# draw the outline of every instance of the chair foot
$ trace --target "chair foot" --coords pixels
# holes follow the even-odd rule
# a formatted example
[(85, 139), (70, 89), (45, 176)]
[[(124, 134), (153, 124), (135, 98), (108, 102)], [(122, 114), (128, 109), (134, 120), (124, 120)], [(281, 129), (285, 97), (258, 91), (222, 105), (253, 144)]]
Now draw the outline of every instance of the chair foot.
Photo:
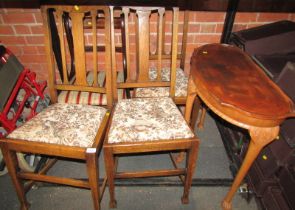
[(198, 123), (197, 125), (198, 129), (203, 130), (204, 128), (204, 127), (203, 123)]
[(20, 209), (23, 210), (28, 210), (30, 206), (30, 204), (28, 203), (24, 203), (23, 205), (22, 203)]
[(109, 207), (112, 208), (117, 208), (117, 203), (115, 199), (114, 201), (110, 201), (109, 203)]
[(222, 201), (221, 205), (223, 210), (232, 210), (232, 203), (224, 200), (225, 201)]
[(182, 204), (188, 204), (189, 202), (189, 198), (187, 197), (183, 197), (181, 198)]

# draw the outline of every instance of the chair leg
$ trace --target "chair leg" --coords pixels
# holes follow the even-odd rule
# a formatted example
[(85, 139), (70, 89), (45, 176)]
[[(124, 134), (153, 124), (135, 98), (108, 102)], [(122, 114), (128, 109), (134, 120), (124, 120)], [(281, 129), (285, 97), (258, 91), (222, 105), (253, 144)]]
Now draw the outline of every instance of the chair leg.
[(199, 98), (197, 96), (194, 101), (193, 106), (191, 120), (191, 128), (194, 129), (198, 119), (199, 111), (201, 108), (201, 103)]
[(16, 190), (17, 195), (21, 205), (21, 210), (27, 210), (29, 207), (30, 206), (26, 199), (25, 194), (24, 186), (21, 179), (17, 176), (18, 163), (17, 162), (16, 152), (15, 151), (11, 151), (8, 149), (8, 145), (5, 143), (2, 144), (2, 149), (3, 157), (5, 161), (8, 171)]
[(185, 179), (184, 190), (183, 194), (182, 199), (181, 198), (183, 204), (188, 204), (189, 202), (189, 192), (192, 182), (192, 178), (195, 170), (197, 157), (198, 149), (199, 145), (199, 141), (194, 141), (196, 142), (193, 142), (191, 147), (188, 152), (187, 157), (186, 163), (187, 171)]
[(109, 204), (110, 208), (116, 208), (117, 204), (115, 198), (114, 186), (115, 170), (115, 160), (114, 155), (111, 148), (104, 148), (104, 159), (106, 171), (108, 182), (109, 191), (110, 197), (110, 202)]
[[(201, 115), (199, 120), (197, 126), (202, 129), (203, 127), (206, 111), (206, 109), (205, 108), (201, 106), (201, 102), (199, 98), (197, 96), (194, 101), (193, 106), (191, 113), (192, 113), (191, 118), (190, 125), (193, 130), (195, 127), (195, 125), (198, 119), (199, 112), (201, 109)], [(176, 158), (177, 159), (175, 159), (177, 163), (181, 163), (184, 160), (185, 156), (185, 152), (180, 152)]]
[(96, 153), (86, 153), (86, 160), (87, 170), (89, 178), (89, 183), (92, 195), (94, 207), (95, 210), (99, 210), (100, 208), (100, 200), (99, 181), (99, 172), (98, 161), (98, 157)]
[(201, 109), (201, 116), (199, 120), (198, 125), (197, 125), (199, 129), (203, 129), (204, 128), (204, 124), (206, 113), (206, 109), (207, 108), (203, 107)]

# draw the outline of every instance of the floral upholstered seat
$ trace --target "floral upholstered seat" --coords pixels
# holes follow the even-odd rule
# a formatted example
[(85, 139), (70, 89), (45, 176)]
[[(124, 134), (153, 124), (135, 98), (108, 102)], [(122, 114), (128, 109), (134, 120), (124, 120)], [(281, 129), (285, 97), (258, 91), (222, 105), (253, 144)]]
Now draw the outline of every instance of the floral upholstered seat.
[(65, 104), (60, 104), (58, 103), (50, 106), (46, 109), (20, 127), (13, 131), (8, 137), (8, 138), (25, 140), (37, 142), (41, 142), (55, 144), (70, 146), (87, 147), (91, 147), (92, 145), (103, 118), (106, 113), (106, 109), (102, 107), (92, 106), (87, 105)]
[[(65, 90), (67, 91), (61, 91), (58, 96), (58, 102), (60, 103), (81, 104), (89, 105), (102, 106), (107, 105), (107, 99), (106, 94), (100, 93), (93, 93), (89, 92), (77, 91)], [(101, 70), (98, 74), (98, 83), (99, 87), (104, 87), (105, 83), (105, 72)], [(126, 97), (125, 92), (123, 89), (118, 89), (118, 99), (120, 100)], [(88, 84), (92, 84), (93, 82), (93, 73), (92, 71), (87, 74), (87, 80)], [(119, 71), (117, 77), (117, 81), (119, 82), (123, 82), (124, 80), (124, 75), (122, 71)]]
[[(169, 96), (169, 87), (152, 87), (150, 88), (137, 88), (136, 91), (136, 97), (165, 97)], [(186, 97), (187, 95), (187, 90), (188, 78), (185, 74), (183, 70), (179, 68), (177, 68), (176, 73), (175, 97)], [(162, 80), (165, 81), (170, 81), (170, 69), (168, 68), (163, 68), (162, 71)], [(157, 70), (153, 68), (149, 70), (149, 76), (151, 80), (155, 80), (157, 76)]]
[(171, 98), (164, 97), (162, 98), (142, 98), (124, 99), (119, 101), (115, 109), (108, 138), (108, 143), (137, 142), (159, 140), (169, 140), (195, 137), (194, 135)]

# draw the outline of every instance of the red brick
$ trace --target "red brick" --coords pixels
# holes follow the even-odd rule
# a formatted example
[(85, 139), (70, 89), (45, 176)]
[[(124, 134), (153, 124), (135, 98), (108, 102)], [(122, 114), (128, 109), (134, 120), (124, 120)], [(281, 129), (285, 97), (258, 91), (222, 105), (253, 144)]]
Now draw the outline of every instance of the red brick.
[(38, 13), (34, 13), (34, 16), (36, 23), (43, 23), (43, 21), (40, 10), (39, 11)]
[(23, 9), (24, 12), (31, 13), (39, 13), (40, 11), (40, 9), (31, 9), (25, 8), (27, 9)]
[(200, 33), (214, 33), (216, 29), (216, 24), (201, 24)]
[(288, 19), (289, 14), (287, 13), (260, 13), (259, 12), (257, 21), (260, 22), (270, 22), (277, 21), (285, 19)]
[(150, 17), (150, 22), (154, 22), (155, 24), (158, 20), (158, 14), (156, 13), (152, 13)]
[(41, 72), (39, 71), (43, 70), (41, 65), (37, 63), (25, 63), (25, 65), (24, 63), (25, 67), (35, 72)]
[[(100, 45), (104, 45), (105, 43), (105, 36), (102, 34), (98, 34), (97, 37), (97, 44)], [(87, 35), (85, 38), (87, 39), (85, 40), (87, 44), (88, 45), (92, 45), (93, 41), (93, 36), (91, 35)]]
[(44, 55), (42, 54), (46, 54), (45, 49), (45, 47), (43, 46), (36, 46), (38, 53), (39, 54)]
[(32, 34), (44, 34), (43, 27), (42, 25), (33, 25), (35, 26), (30, 26)]
[(18, 46), (10, 45), (6, 45), (6, 46), (15, 56), (19, 56), (23, 54), (22, 47), (24, 46)]
[(171, 34), (167, 35), (166, 33), (165, 38), (165, 43), (167, 44), (171, 44), (172, 40), (172, 38)]
[(135, 26), (134, 22), (129, 22), (129, 28), (128, 26), (129, 32), (129, 34), (135, 34), (136, 29)]
[(40, 66), (47, 75), (48, 69), (47, 71), (48, 65), (47, 63), (41, 63)]
[(198, 12), (194, 11), (192, 12), (190, 12), (189, 18), (189, 22), (195, 21), (196, 17), (196, 13)]
[(26, 63), (46, 63), (46, 56), (44, 55), (24, 55), (20, 56), (20, 58), (21, 62)]
[(179, 22), (183, 22), (184, 20), (184, 11), (180, 11), (179, 14), (178, 22), (179, 20)]
[(165, 16), (165, 21), (168, 22), (172, 22), (172, 18), (173, 14), (172, 16), (172, 11), (166, 11)]
[(195, 43), (195, 35), (191, 34), (188, 34), (187, 39), (187, 43)]
[(26, 54), (38, 54), (38, 50), (37, 49), (35, 46), (23, 46), (23, 53)]
[(23, 13), (23, 9), (12, 8), (6, 7), (8, 8), (4, 9), (4, 12), (7, 13)]
[(247, 24), (234, 24), (233, 27), (232, 31), (234, 32), (242, 30), (247, 28)]
[(26, 44), (25, 40), (23, 36), (0, 36), (0, 43), (2, 43), (6, 45), (22, 45)]
[(11, 26), (7, 25), (0, 25), (0, 34), (3, 35), (14, 35), (14, 32)]
[(44, 36), (26, 36), (25, 38), (27, 42), (27, 44), (44, 44)]
[(222, 24), (217, 24), (216, 29), (216, 33), (222, 33), (224, 25)]
[(37, 77), (36, 80), (39, 81), (46, 81), (47, 77), (48, 79), (48, 75), (47, 71), (45, 71), (42, 67), (42, 65), (36, 64), (31, 64), (29, 63), (24, 65), (32, 71), (35, 72)]
[(188, 33), (199, 33), (200, 31), (200, 24), (191, 23), (189, 24)]
[(225, 14), (224, 12), (196, 12), (194, 15), (194, 21), (197, 22), (224, 22)]
[(235, 17), (235, 23), (240, 23), (251, 22), (255, 22), (257, 19), (258, 13), (250, 13), (242, 12), (238, 12)]
[(35, 20), (32, 14), (28, 13), (12, 13), (8, 14), (2, 14), (2, 16), (4, 23), (10, 24), (14, 24), (29, 23), (34, 23), (35, 21)]
[(15, 25), (12, 27), (14, 27), (16, 34), (31, 34), (31, 32), (29, 26), (23, 25)]
[(150, 22), (150, 33), (157, 33), (158, 29), (157, 23), (156, 22), (152, 22), (151, 24)]
[(195, 37), (195, 43), (218, 43), (220, 40), (220, 35), (207, 35), (209, 34), (201, 35), (201, 34)]
[(172, 23), (170, 22), (171, 23), (166, 23), (165, 26), (165, 33), (172, 33)]
[(115, 36), (115, 44), (117, 45), (121, 45), (122, 41), (121, 35), (117, 34)]

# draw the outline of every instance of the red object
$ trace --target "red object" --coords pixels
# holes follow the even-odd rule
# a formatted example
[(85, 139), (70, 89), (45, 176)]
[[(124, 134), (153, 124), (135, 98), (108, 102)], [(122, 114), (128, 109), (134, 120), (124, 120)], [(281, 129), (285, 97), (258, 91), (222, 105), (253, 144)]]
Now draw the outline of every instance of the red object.
[[(40, 82), (36, 82), (36, 74), (28, 69), (24, 68), (19, 75), (15, 84), (0, 114), (0, 122), (5, 130), (7, 131), (7, 134), (11, 133), (16, 127), (17, 120), (18, 120), (23, 112), (25, 105), (28, 105), (27, 100), (32, 96), (34, 96), (34, 102), (29, 105), (30, 112), (28, 116), (27, 116), (25, 120), (29, 120), (31, 118), (36, 114), (36, 110), (38, 103), (40, 99), (44, 99), (44, 90), (47, 84), (46, 81)], [(4, 48), (6, 51), (0, 55), (0, 61), (2, 65), (5, 65), (10, 57), (14, 55), (10, 51)], [(19, 102), (17, 99), (18, 92), (22, 89), (25, 91), (24, 97)], [(10, 112), (12, 107), (17, 102), (17, 108), (13, 114), (13, 116), (8, 116)], [(3, 137), (3, 134), (0, 133), (0, 137)], [(18, 62), (16, 58), (13, 62)], [(6, 88), (1, 85), (1, 88)], [(3, 50), (3, 46), (2, 47)]]

